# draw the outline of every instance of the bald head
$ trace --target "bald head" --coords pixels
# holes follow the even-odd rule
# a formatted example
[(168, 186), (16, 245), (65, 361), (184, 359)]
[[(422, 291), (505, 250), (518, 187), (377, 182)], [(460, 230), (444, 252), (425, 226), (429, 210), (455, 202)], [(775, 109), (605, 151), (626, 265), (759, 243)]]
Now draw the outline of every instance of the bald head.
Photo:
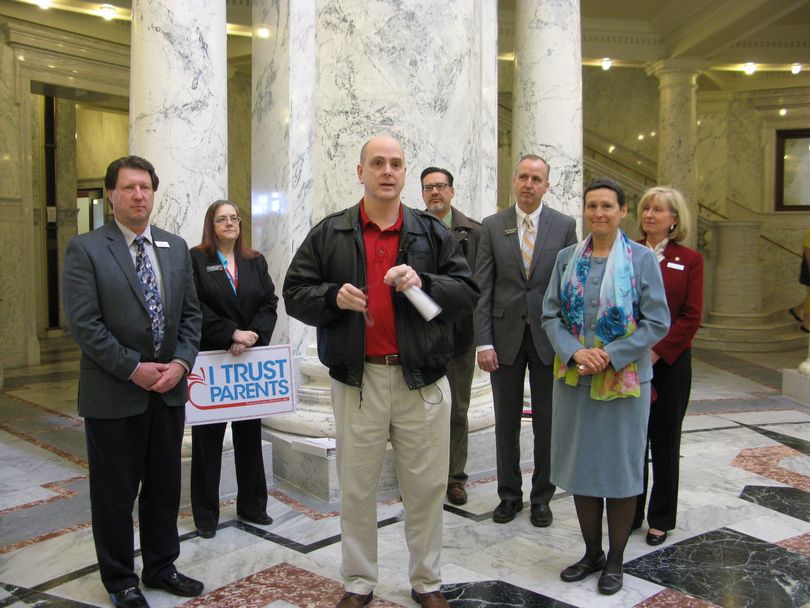
[(379, 135), (368, 140), (361, 150), (360, 161), (357, 168), (358, 178), (364, 186), (364, 195), (367, 205), (386, 202), (399, 202), (399, 195), (404, 185), (406, 168), (403, 150), (399, 142), (389, 135)]
[(360, 164), (362, 165), (365, 161), (369, 147), (375, 147), (379, 144), (384, 144), (388, 146), (396, 146), (399, 150), (401, 156), (404, 162), (404, 152), (399, 142), (393, 137), (387, 134), (383, 134), (372, 137), (362, 146), (360, 154)]

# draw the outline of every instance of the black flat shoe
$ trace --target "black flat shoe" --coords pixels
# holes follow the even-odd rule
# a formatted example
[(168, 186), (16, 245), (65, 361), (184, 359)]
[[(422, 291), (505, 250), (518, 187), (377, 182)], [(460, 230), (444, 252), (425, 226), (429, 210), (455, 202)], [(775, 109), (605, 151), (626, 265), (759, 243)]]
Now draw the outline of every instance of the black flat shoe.
[(260, 514), (255, 516), (250, 516), (238, 513), (237, 512), (237, 516), (241, 519), (245, 521), (259, 525), (269, 525), (273, 523), (273, 519), (265, 513)]
[(522, 510), (523, 506), (522, 501), (502, 500), (493, 512), (493, 516), (492, 518), (495, 523), (506, 523), (514, 519), (518, 511)]
[(664, 533), (659, 535), (652, 534), (651, 531), (647, 533), (645, 541), (650, 546), (658, 546), (662, 544), (666, 541), (667, 537), (667, 533), (665, 530)]
[(598, 581), (598, 591), (604, 595), (612, 595), (622, 589), (623, 583), (623, 573), (621, 570), (617, 573), (609, 573), (606, 571), (603, 572)]
[(145, 583), (146, 587), (162, 589), (174, 595), (185, 597), (195, 597), (201, 595), (205, 585), (201, 582), (184, 575), (179, 572), (174, 572), (153, 583)]
[(603, 569), (606, 562), (605, 552), (601, 552), (596, 560), (588, 562), (582, 560), (564, 569), (560, 574), (560, 578), (565, 582), (576, 582), (582, 580), (591, 574)]
[(138, 587), (131, 587), (116, 592), (110, 593), (110, 597), (113, 604), (116, 608), (149, 608), (149, 605), (141, 591)]

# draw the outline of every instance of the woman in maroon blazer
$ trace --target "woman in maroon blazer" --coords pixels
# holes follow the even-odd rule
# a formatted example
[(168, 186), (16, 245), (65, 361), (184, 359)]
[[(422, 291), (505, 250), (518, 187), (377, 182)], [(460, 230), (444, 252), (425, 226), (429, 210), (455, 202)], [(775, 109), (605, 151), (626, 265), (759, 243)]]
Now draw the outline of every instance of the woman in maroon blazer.
[[(202, 242), (191, 250), (194, 278), (203, 315), (200, 350), (228, 350), (237, 357), (250, 347), (268, 345), (277, 319), (277, 298), (265, 258), (259, 252), (244, 246), (240, 228), (241, 219), (237, 206), (230, 201), (220, 200), (209, 206), (205, 216)], [(194, 520), (200, 536), (210, 538), (215, 535), (219, 516), (219, 490), (223, 441), (226, 422), (192, 426), (191, 502)], [(267, 490), (261, 443), (261, 419), (232, 421), (232, 429), (237, 486), (236, 510), (239, 517), (254, 524), (267, 525), (273, 522), (266, 512)]]
[[(699, 252), (678, 244), (686, 238), (689, 221), (689, 211), (684, 197), (676, 190), (666, 187), (654, 187), (645, 192), (639, 203), (637, 215), (640, 229), (645, 238), (640, 240), (656, 253), (659, 261), (671, 319), (671, 324), (667, 335), (653, 347), (653, 399), (648, 426), (648, 437), (653, 476), (653, 481), (647, 513), (648, 531), (645, 542), (652, 546), (660, 545), (666, 540), (667, 532), (675, 527), (678, 495), (681, 427), (689, 401), (692, 373), (690, 348), (701, 321), (703, 286), (703, 258)], [(645, 465), (645, 492), (638, 497), (634, 528), (640, 527), (644, 517), (648, 471)]]

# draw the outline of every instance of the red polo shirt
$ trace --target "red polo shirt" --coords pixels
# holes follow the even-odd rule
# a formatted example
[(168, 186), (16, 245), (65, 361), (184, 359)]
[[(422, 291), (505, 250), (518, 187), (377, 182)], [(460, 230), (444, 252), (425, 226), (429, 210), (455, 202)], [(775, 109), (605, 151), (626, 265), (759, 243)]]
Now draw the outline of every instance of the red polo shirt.
[(360, 211), (366, 258), (366, 269), (368, 304), (368, 310), (375, 324), (366, 327), (366, 356), (381, 356), (399, 353), (392, 296), (392, 288), (384, 283), (383, 279), (387, 271), (396, 264), (398, 250), (403, 219), (402, 210), (400, 206), (397, 222), (383, 230), (368, 218), (364, 208), (364, 201), (361, 200)]

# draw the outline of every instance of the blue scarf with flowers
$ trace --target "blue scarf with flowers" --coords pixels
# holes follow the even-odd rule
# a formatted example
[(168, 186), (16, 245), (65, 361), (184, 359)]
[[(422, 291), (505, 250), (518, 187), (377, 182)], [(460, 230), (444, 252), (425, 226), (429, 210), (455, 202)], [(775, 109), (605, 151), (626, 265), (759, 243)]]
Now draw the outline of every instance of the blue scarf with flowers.
[[(599, 294), (594, 347), (600, 348), (613, 341), (631, 335), (637, 326), (638, 315), (636, 286), (632, 263), (633, 258), (630, 242), (620, 229), (609, 254)], [(588, 235), (574, 250), (563, 273), (561, 284), (561, 314), (563, 322), (570, 332), (584, 345), (584, 298), (585, 286), (590, 269), (592, 250), (592, 236)], [(592, 376), (590, 394), (592, 399), (606, 401), (624, 397), (640, 397), (640, 386), (636, 362), (632, 363), (620, 370), (614, 370), (610, 364), (601, 372)], [(576, 365), (568, 365), (555, 356), (554, 367), (555, 378), (565, 379), (566, 384), (573, 386), (578, 384), (580, 376)]]

